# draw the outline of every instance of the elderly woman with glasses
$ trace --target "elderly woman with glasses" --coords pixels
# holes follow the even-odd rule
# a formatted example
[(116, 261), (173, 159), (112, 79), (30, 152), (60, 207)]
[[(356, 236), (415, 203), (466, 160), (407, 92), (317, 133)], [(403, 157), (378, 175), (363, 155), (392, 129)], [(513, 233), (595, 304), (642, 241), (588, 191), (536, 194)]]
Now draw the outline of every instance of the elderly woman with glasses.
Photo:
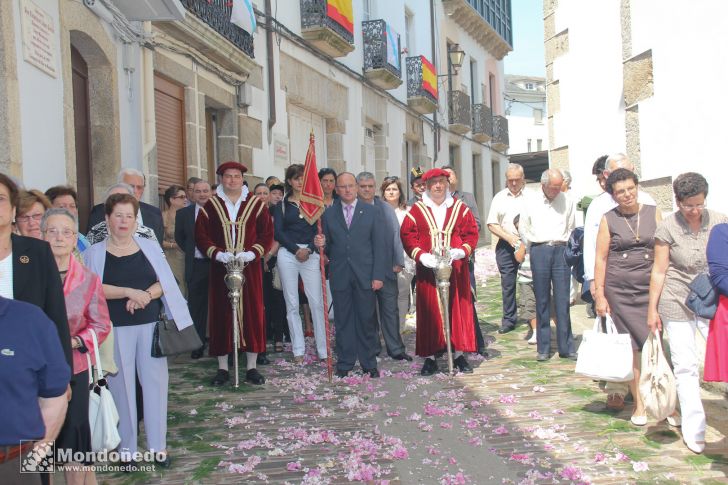
[[(53, 208), (60, 208), (68, 210), (78, 221), (79, 216), (78, 209), (78, 195), (75, 189), (70, 186), (55, 186), (46, 190), (45, 194)], [(79, 253), (82, 253), (90, 244), (84, 235), (77, 232), (76, 236), (77, 240), (77, 249)]]
[(49, 200), (43, 193), (36, 189), (32, 189), (27, 191), (24, 190), (20, 192), (18, 202), (17, 213), (15, 218), (16, 226), (18, 233), (23, 236), (41, 239), (40, 221), (45, 211), (51, 207)]
[[(716, 225), (728, 222), (727, 216), (706, 208), (706, 198), (708, 194), (708, 184), (705, 178), (697, 173), (688, 172), (680, 175), (672, 183), (678, 211), (665, 218), (658, 226), (655, 235), (655, 258), (650, 283), (647, 323), (651, 332), (661, 331), (665, 327), (670, 343), (670, 352), (677, 384), (677, 392), (682, 414), (682, 434), (685, 445), (695, 453), (702, 453), (705, 446), (705, 415), (700, 396), (698, 350), (695, 334), (697, 329), (706, 338), (708, 331), (708, 321), (697, 316), (686, 306), (685, 302), (690, 290), (688, 285), (700, 274), (708, 271), (706, 248), (711, 230)], [(679, 415), (668, 418), (670, 424), (677, 426), (680, 422)]]
[[(108, 309), (101, 282), (98, 276), (82, 265), (72, 254), (77, 242), (77, 221), (74, 215), (64, 208), (51, 208), (44, 214), (40, 224), (44, 240), (49, 243), (62, 280), (73, 353), (73, 368), (72, 397), (69, 403), (65, 421), (55, 444), (60, 448), (86, 453), (91, 451), (91, 439), (89, 421), (89, 394), (88, 390), (89, 370), (85, 353), (93, 349), (92, 330), (96, 334), (99, 344), (105, 340), (111, 329)], [(66, 483), (70, 484), (95, 483), (94, 471), (90, 469), (83, 470), (79, 469), (75, 471), (65, 471)], [(95, 364), (95, 355), (91, 355), (91, 362)]]

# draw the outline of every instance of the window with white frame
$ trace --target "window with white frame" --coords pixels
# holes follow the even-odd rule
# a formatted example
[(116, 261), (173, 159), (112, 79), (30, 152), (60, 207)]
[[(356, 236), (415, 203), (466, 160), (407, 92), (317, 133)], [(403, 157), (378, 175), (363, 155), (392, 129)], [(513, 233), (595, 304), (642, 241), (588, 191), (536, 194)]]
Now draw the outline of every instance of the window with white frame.
[(527, 152), (529, 152), (529, 154), (532, 150), (532, 141), (529, 137), (529, 139), (527, 139)]
[(530, 82), (526, 82), (524, 86), (525, 89), (528, 90), (535, 90), (535, 88), (534, 84)]
[(414, 13), (409, 10), (410, 9), (405, 8), (405, 47), (408, 53), (407, 56), (415, 56), (415, 34)]
[(542, 151), (543, 148), (542, 139), (537, 139), (537, 151)]
[(534, 108), (533, 111), (533, 116), (535, 125), (536, 124), (543, 124), (543, 110), (538, 108)]
[(373, 19), (374, 17), (375, 12), (373, 10), (373, 5), (374, 1), (372, 0), (363, 0), (363, 20), (368, 21)]

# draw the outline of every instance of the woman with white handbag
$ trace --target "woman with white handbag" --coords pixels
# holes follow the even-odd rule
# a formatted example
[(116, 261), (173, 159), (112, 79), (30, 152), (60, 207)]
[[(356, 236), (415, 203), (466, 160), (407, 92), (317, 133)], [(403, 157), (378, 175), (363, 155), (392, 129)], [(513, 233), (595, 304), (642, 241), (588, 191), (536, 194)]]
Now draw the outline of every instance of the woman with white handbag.
[(728, 221), (725, 215), (706, 208), (706, 198), (708, 194), (708, 183), (701, 174), (689, 172), (674, 178), (673, 189), (678, 211), (665, 218), (658, 227), (655, 236), (655, 261), (650, 282), (648, 324), (651, 331), (666, 329), (670, 345), (670, 351), (677, 388), (678, 399), (682, 415), (668, 418), (668, 422), (676, 427), (682, 424), (683, 441), (693, 453), (702, 453), (705, 447), (705, 415), (700, 395), (698, 345), (704, 345), (696, 336), (696, 330), (706, 337), (708, 333), (708, 320), (699, 317), (686, 304), (692, 282), (702, 273), (706, 273), (708, 269), (706, 250), (709, 236), (713, 227)]
[[(111, 330), (108, 308), (99, 277), (81, 264), (72, 253), (77, 244), (77, 220), (67, 209), (53, 208), (45, 212), (40, 224), (41, 234), (50, 245), (62, 279), (72, 347), (74, 379), (72, 383), (72, 397), (69, 403), (65, 421), (56, 442), (56, 448), (86, 453), (92, 452), (89, 418), (89, 393), (87, 386), (90, 371), (87, 356), (94, 347), (92, 333), (94, 331), (99, 341), (104, 341)], [(81, 465), (90, 465), (90, 463), (68, 463), (77, 466), (79, 471), (65, 470), (66, 483), (70, 485), (96, 483), (94, 470), (88, 469), (81, 471)]]
[(638, 177), (628, 169), (616, 169), (607, 179), (605, 189), (619, 205), (602, 217), (597, 238), (595, 268), (596, 311), (599, 316), (610, 314), (618, 333), (631, 335), (633, 378), (628, 384), (634, 399), (634, 410), (630, 420), (634, 425), (641, 426), (647, 424), (647, 417), (639, 390), (641, 351), (649, 332), (644, 323), (647, 318), (648, 292), (653, 261), (654, 236), (657, 223), (661, 218), (660, 210), (655, 207), (638, 203)]

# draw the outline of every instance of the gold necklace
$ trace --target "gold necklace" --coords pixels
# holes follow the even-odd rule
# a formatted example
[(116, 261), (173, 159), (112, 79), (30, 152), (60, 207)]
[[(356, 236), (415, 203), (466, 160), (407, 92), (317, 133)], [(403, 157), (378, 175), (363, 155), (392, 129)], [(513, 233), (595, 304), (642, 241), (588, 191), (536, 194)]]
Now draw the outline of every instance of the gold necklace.
[(113, 239), (109, 238), (109, 242), (115, 247), (118, 249), (125, 250), (131, 248), (134, 243), (134, 241), (132, 238), (126, 246), (121, 246), (114, 241)]
[(627, 217), (623, 213), (625, 223), (635, 239), (635, 242), (638, 243), (640, 242), (639, 232), (640, 222), (640, 211), (641, 207), (642, 206), (638, 205), (637, 218), (636, 228), (634, 230), (627, 219)]

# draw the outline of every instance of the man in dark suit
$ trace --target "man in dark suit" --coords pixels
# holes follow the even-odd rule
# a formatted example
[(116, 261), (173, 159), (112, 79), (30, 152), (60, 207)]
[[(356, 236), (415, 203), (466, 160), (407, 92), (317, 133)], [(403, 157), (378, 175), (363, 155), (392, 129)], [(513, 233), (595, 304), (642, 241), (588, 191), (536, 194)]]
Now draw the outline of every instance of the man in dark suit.
[[(118, 177), (118, 182), (126, 183), (132, 187), (134, 191), (134, 195), (139, 202), (140, 208), (139, 214), (137, 219), (139, 224), (150, 228), (153, 230), (160, 245), (164, 239), (164, 230), (162, 216), (161, 212), (158, 208), (146, 203), (142, 202), (142, 197), (145, 187), (145, 177), (143, 173), (133, 168), (125, 168), (120, 171)], [(104, 204), (102, 203), (93, 207), (89, 216), (88, 229), (92, 228), (97, 224), (105, 220)]]
[[(397, 273), (404, 269), (404, 251), (399, 233), (400, 226), (396, 214), (390, 204), (375, 196), (375, 179), (373, 174), (369, 172), (362, 172), (357, 175), (359, 201), (376, 207), (380, 212), (379, 220), (384, 223), (382, 229), (384, 240), (385, 251), (384, 257), (387, 262), (383, 287), (376, 293), (379, 324), (385, 343), (388, 355), (395, 360), (404, 360), (411, 361), (412, 357), (405, 353), (405, 347), (400, 332)], [(381, 350), (381, 346), (377, 335), (377, 349)]]
[(374, 292), (382, 288), (388, 262), (383, 256), (386, 252), (379, 209), (371, 205), (357, 202), (357, 183), (353, 174), (345, 172), (337, 177), (336, 188), (339, 198), (322, 216), (324, 234), (315, 236), (316, 247), (326, 247), (330, 268), (330, 280), (335, 313), (337, 365), (336, 376), (346, 377), (358, 360), (363, 372), (374, 378), (379, 377), (376, 359), (376, 298)]
[(205, 181), (200, 181), (193, 184), (192, 197), (194, 203), (176, 212), (174, 237), (177, 244), (185, 253), (185, 269), (184, 276), (188, 291), (188, 307), (198, 334), (203, 343), (202, 347), (193, 351), (191, 355), (192, 359), (199, 359), (203, 354), (207, 331), (209, 270), (210, 260), (197, 249), (195, 242), (195, 224), (198, 213), (208, 200), (211, 194), (210, 184)]

